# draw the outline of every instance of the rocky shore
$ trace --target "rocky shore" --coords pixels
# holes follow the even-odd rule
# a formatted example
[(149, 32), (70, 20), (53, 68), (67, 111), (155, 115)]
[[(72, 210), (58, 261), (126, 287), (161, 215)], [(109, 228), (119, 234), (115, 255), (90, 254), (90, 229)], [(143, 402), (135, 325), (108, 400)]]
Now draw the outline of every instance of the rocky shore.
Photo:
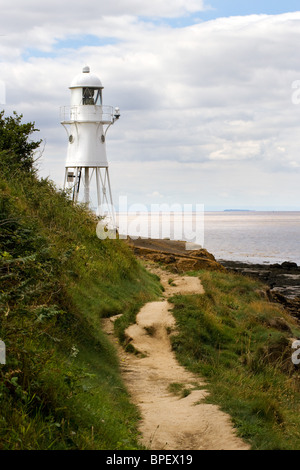
[(241, 273), (260, 280), (262, 282), (269, 287), (268, 294), (271, 300), (279, 302), (292, 314), (298, 318), (300, 318), (300, 266), (292, 262), (284, 262), (280, 264), (253, 264), (241, 262), (220, 260), (219, 262), (229, 271)]

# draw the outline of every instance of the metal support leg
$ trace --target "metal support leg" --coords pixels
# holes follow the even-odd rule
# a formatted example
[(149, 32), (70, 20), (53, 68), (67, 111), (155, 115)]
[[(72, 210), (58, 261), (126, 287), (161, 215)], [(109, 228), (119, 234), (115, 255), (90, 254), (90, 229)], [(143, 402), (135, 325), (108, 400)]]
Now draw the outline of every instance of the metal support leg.
[(87, 166), (85, 169), (85, 174), (84, 191), (84, 201), (88, 206), (89, 202), (89, 169)]
[(97, 194), (97, 210), (99, 213), (100, 215), (101, 203), (101, 190), (100, 177), (99, 172), (100, 174), (100, 168), (96, 168), (95, 170), (96, 172), (96, 176)]
[(108, 203), (110, 207), (111, 216), (112, 222), (114, 227), (116, 227), (116, 224), (114, 211), (112, 195), (111, 189), (110, 180), (108, 169), (107, 167), (106, 169), (107, 181), (108, 185), (109, 195), (109, 203)]

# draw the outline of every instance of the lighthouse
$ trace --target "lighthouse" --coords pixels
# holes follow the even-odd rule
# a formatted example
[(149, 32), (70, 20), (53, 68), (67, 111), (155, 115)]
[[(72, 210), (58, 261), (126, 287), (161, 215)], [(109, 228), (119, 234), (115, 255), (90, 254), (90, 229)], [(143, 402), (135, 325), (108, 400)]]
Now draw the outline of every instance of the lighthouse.
[(70, 106), (61, 107), (61, 123), (67, 131), (68, 139), (67, 155), (65, 169), (64, 188), (69, 189), (72, 199), (75, 203), (81, 200), (90, 208), (91, 189), (95, 188), (97, 196), (97, 214), (101, 216), (106, 215), (114, 221), (113, 204), (106, 151), (106, 136), (108, 128), (120, 117), (120, 109), (103, 105), (102, 98), (103, 86), (98, 76), (90, 72), (90, 68), (86, 66), (73, 80), (70, 85), (71, 95)]

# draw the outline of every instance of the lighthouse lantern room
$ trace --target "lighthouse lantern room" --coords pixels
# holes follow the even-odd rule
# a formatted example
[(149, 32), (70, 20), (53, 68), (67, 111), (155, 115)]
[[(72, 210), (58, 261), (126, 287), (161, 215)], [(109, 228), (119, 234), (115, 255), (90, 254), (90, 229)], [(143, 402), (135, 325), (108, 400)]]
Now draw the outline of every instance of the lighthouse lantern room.
[(74, 78), (70, 85), (71, 95), (71, 105), (61, 107), (61, 123), (67, 131), (68, 139), (68, 146), (65, 170), (64, 189), (70, 188), (73, 201), (78, 202), (83, 188), (83, 200), (89, 207), (91, 183), (94, 179), (96, 188), (98, 208), (98, 215), (108, 215), (114, 223), (113, 205), (106, 152), (106, 134), (108, 129), (120, 116), (119, 108), (114, 108), (110, 106), (104, 106), (102, 102), (102, 94), (103, 86), (97, 75), (90, 73), (90, 69), (87, 65), (78, 76)]

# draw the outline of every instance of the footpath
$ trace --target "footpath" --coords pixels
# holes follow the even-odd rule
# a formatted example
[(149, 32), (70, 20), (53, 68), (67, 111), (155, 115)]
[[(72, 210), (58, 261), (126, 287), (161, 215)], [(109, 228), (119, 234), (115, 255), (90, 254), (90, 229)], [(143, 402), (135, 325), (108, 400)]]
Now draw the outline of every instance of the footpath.
[(204, 292), (201, 282), (198, 278), (177, 274), (173, 274), (153, 265), (147, 268), (158, 275), (165, 290), (161, 301), (147, 303), (140, 311), (136, 318), (136, 323), (130, 326), (126, 331), (128, 340), (140, 354), (136, 355), (125, 352), (114, 336), (113, 329), (113, 324), (117, 317), (113, 317), (103, 320), (103, 326), (105, 331), (110, 334), (118, 350), (123, 378), (132, 399), (140, 411), (141, 416), (140, 429), (142, 442), (148, 449), (155, 450), (250, 450), (249, 446), (238, 438), (229, 416), (223, 412), (215, 405), (205, 403), (204, 400), (208, 393), (205, 389), (205, 382), (178, 364), (170, 342), (170, 334), (176, 334), (176, 327), (174, 318), (172, 314), (172, 305), (168, 299), (175, 294), (187, 295), (192, 294), (200, 294)]

